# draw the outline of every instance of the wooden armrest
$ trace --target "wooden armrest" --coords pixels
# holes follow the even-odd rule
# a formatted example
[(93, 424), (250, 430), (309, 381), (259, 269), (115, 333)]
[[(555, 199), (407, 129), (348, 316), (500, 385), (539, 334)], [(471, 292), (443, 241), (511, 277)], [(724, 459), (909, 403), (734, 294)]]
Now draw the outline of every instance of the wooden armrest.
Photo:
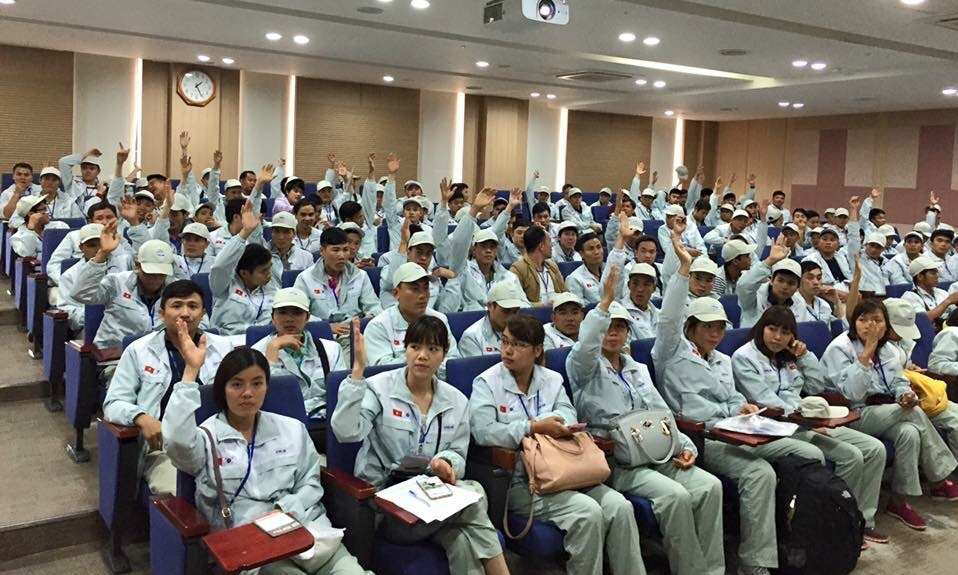
[(825, 399), (830, 405), (835, 406), (842, 406), (846, 407), (850, 406), (850, 402), (845, 396), (838, 392), (832, 391), (828, 391), (818, 394)]
[(222, 567), (223, 572), (230, 574), (242, 572), (304, 552), (314, 546), (315, 540), (309, 529), (303, 527), (273, 538), (253, 523), (248, 524), (212, 533), (202, 538), (213, 559)]
[(861, 418), (857, 412), (850, 412), (846, 417), (840, 418), (806, 418), (796, 412), (788, 415), (787, 420), (798, 424), (813, 428), (825, 427), (831, 429), (847, 425)]
[(379, 509), (389, 514), (407, 526), (412, 526), (420, 522), (420, 519), (412, 513), (401, 508), (392, 502), (376, 497), (375, 501)]
[(67, 312), (57, 309), (49, 309), (44, 311), (44, 315), (48, 316), (57, 321), (66, 321), (69, 316)]
[(923, 374), (934, 379), (943, 381), (947, 384), (955, 384), (958, 380), (958, 376), (938, 373), (926, 370)]
[(344, 471), (327, 467), (321, 469), (321, 478), (357, 500), (366, 500), (374, 496), (377, 490), (376, 487)]
[(598, 437), (592, 437), (597, 447), (605, 453), (608, 454), (613, 452), (615, 444), (611, 439)]
[(206, 519), (184, 498), (177, 496), (154, 496), (150, 498), (151, 502), (184, 537), (196, 537), (204, 535), (209, 532), (209, 525)]
[(94, 358), (97, 362), (102, 362), (116, 360), (121, 357), (123, 349), (119, 346), (114, 348), (103, 348), (105, 349), (96, 348), (92, 351)]
[(22, 265), (29, 265), (35, 268), (39, 268), (41, 266), (41, 262), (37, 258), (29, 257), (21, 257)]
[(72, 340), (67, 343), (68, 347), (81, 353), (95, 353), (97, 350), (96, 346), (91, 343), (86, 343), (82, 340)]
[(493, 466), (508, 471), (512, 471), (515, 467), (518, 457), (518, 452), (500, 447), (479, 445), (473, 442), (469, 445), (468, 457), (470, 461)]
[(98, 421), (98, 425), (106, 429), (116, 438), (122, 440), (135, 439), (139, 437), (140, 433), (140, 429), (136, 426), (128, 426), (115, 424), (99, 418)]
[(785, 413), (784, 409), (779, 407), (759, 406), (765, 410), (762, 414), (770, 418), (780, 418), (784, 417)]
[(706, 429), (704, 422), (697, 421), (677, 416), (675, 418), (678, 429), (684, 433), (704, 433)]
[(733, 432), (726, 430), (713, 428), (710, 433), (712, 439), (735, 445), (741, 445), (754, 447), (766, 444), (779, 438), (778, 437), (764, 436)]
[(29, 273), (28, 277), (33, 279), (36, 281), (47, 281), (48, 279), (48, 275), (44, 273), (34, 272), (36, 273)]
[(871, 406), (872, 405), (880, 405), (893, 404), (897, 402), (895, 397), (891, 395), (887, 394), (876, 394), (870, 396), (866, 398), (866, 404)]

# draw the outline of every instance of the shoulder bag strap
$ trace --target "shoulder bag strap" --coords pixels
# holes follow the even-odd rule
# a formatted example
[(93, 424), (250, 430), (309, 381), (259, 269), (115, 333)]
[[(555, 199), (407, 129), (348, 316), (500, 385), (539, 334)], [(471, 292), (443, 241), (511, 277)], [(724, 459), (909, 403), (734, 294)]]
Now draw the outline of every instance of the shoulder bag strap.
[(324, 346), (321, 339), (314, 336), (313, 337), (314, 344), (317, 348), (317, 352), (319, 356), (322, 365), (324, 377), (324, 381), (327, 378), (330, 372), (330, 366), (329, 359)]
[[(515, 474), (515, 468), (510, 479), (510, 487), (507, 492), (503, 515), (503, 530), (507, 537), (511, 539), (521, 539), (528, 533), (532, 526), (534, 518), (535, 495), (536, 496), (534, 485), (535, 469), (535, 458), (539, 451), (538, 447), (534, 452), (532, 460), (532, 470), (526, 469), (529, 481), (530, 503), (530, 507), (528, 515), (527, 523), (518, 535), (514, 535), (510, 532), (508, 519), (509, 511), (509, 494), (511, 491), (511, 484)], [(538, 441), (534, 436), (530, 436), (535, 440), (538, 445)]]
[(220, 469), (220, 458), (216, 446), (216, 442), (210, 430), (203, 426), (199, 426), (206, 434), (210, 443), (210, 449), (213, 460), (213, 469), (217, 492), (217, 496), (221, 514), (228, 529), (233, 527), (232, 515), (231, 510), (227, 503), (223, 488), (222, 479)]

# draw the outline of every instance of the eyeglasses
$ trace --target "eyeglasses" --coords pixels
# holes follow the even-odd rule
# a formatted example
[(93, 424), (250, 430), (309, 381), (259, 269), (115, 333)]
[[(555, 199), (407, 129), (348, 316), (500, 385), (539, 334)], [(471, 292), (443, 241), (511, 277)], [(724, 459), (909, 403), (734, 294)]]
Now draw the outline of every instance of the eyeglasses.
[(502, 349), (508, 348), (512, 348), (520, 350), (526, 349), (530, 349), (534, 346), (526, 342), (523, 342), (510, 339), (503, 339), (499, 342)]

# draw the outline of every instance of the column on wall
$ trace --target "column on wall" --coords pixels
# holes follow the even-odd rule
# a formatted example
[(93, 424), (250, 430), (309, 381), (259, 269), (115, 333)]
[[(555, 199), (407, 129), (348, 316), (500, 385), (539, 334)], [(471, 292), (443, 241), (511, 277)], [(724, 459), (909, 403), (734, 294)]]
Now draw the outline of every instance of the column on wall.
[[(656, 188), (671, 188), (676, 182), (674, 157), (676, 130), (676, 120), (667, 118), (652, 118), (652, 135), (650, 161), (646, 161), (649, 174), (645, 177), (650, 179), (652, 171), (658, 171), (659, 177)], [(647, 184), (647, 180), (643, 180), (643, 186)]]
[(454, 92), (442, 92), (422, 90), (420, 96), (419, 146), (418, 165), (418, 178), (423, 184), (426, 195), (435, 201), (438, 201), (438, 184), (442, 178), (453, 178), (456, 161), (456, 110), (458, 94)]
[(250, 170), (257, 171), (262, 166), (268, 163), (275, 164), (285, 155), (285, 143), (286, 121), (285, 107), (288, 98), (287, 89), (289, 82), (289, 76), (242, 71), (240, 75), (239, 112), (240, 121), (239, 138), (239, 171)]
[[(97, 146), (103, 152), (102, 173), (109, 175), (113, 174), (114, 157), (119, 141), (129, 148), (134, 146), (134, 131), (137, 120), (134, 116), (134, 102), (136, 89), (136, 60), (132, 59), (77, 53), (74, 57), (74, 105), (73, 128), (73, 151), (82, 152)], [(131, 161), (124, 170), (132, 169)]]
[(561, 110), (557, 108), (551, 108), (546, 104), (531, 100), (528, 109), (528, 130), (526, 156), (526, 162), (527, 168), (523, 185), (527, 182), (534, 170), (538, 170), (540, 174), (540, 185), (545, 185), (555, 190), (561, 189), (562, 182), (557, 181), (557, 159), (560, 148), (560, 122)]

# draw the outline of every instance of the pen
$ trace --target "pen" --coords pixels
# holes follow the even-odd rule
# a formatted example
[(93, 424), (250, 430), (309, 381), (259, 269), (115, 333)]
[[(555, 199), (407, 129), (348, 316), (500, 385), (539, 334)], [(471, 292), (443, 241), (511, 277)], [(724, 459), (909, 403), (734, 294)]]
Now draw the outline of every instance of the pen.
[(408, 493), (415, 499), (426, 505), (427, 507), (431, 507), (431, 504), (426, 500), (422, 498), (416, 493), (412, 490), (409, 490)]

